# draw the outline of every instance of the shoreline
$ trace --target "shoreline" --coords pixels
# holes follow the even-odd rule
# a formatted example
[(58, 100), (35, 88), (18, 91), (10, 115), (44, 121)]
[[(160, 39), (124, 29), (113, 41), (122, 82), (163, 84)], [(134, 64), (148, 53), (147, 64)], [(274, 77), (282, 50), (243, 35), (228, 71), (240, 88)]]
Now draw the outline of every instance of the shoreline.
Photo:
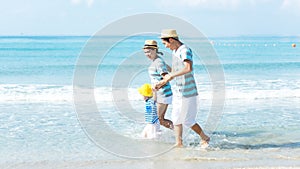
[[(212, 151), (208, 150), (200, 150), (184, 148), (176, 148), (162, 155), (151, 158), (139, 159), (121, 158), (114, 156), (110, 159), (102, 159), (98, 158), (90, 159), (75, 158), (65, 159), (58, 159), (50, 160), (44, 159), (33, 161), (15, 161), (0, 163), (0, 168), (7, 169), (21, 169), (25, 168), (36, 169), (48, 169), (52, 168), (61, 169), (118, 169), (122, 168), (129, 169), (138, 169), (142, 168), (151, 169), (153, 168), (158, 169), (164, 168), (177, 169), (204, 168), (229, 169), (300, 169), (300, 148), (292, 149), (271, 149), (249, 150), (216, 150)], [(108, 153), (107, 156), (111, 156)]]

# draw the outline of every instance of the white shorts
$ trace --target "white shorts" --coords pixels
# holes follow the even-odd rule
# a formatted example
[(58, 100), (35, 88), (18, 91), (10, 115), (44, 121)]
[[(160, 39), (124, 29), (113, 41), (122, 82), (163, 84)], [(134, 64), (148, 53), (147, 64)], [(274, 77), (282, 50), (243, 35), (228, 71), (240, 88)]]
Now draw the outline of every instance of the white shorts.
[(187, 98), (180, 96), (175, 96), (173, 97), (172, 110), (172, 114), (171, 116), (173, 124), (176, 125), (182, 124), (186, 126), (187, 127), (191, 127), (196, 123), (197, 107), (198, 107), (197, 100), (198, 97), (196, 96), (191, 97)]
[(157, 99), (157, 103), (167, 104), (171, 104), (172, 102), (172, 96), (166, 97), (162, 97), (158, 96)]

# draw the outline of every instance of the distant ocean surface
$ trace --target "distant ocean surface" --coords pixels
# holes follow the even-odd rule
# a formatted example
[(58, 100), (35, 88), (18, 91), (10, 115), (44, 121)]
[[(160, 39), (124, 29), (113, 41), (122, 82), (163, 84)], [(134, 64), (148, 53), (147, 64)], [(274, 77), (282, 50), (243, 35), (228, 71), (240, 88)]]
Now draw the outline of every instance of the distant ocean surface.
[[(109, 161), (115, 159), (115, 156), (99, 148), (84, 132), (77, 117), (73, 99), (73, 78), (78, 58), (88, 41), (90, 37), (86, 36), (0, 36), (0, 158), (0, 165), (13, 168), (22, 163), (33, 163), (43, 161), (68, 160), (81, 161), (102, 159)], [(243, 36), (239, 37), (217, 37), (209, 39), (217, 54), (224, 72), (226, 93), (225, 107), (216, 130), (209, 133), (211, 137), (211, 146), (207, 153), (201, 154), (193, 153), (199, 142), (199, 138), (191, 132), (184, 140), (187, 149), (186, 156), (192, 159), (208, 156), (212, 158), (221, 159), (226, 156), (233, 161), (241, 156), (232, 156), (235, 152), (246, 151), (254, 151), (240, 155), (244, 158), (253, 157), (287, 160), (276, 165), (294, 164), (291, 166), (300, 166), (300, 131), (300, 37), (262, 37)], [(98, 71), (95, 76), (95, 97), (97, 104), (101, 105), (101, 110), (106, 112), (105, 120), (117, 131), (126, 136), (136, 137), (142, 131), (144, 124), (141, 122), (133, 126), (125, 120), (118, 121), (117, 115), (111, 94), (112, 90), (112, 79), (118, 66), (132, 54), (139, 55), (141, 59), (146, 59), (142, 52), (143, 42), (150, 37), (139, 36), (126, 39), (110, 49), (107, 55), (98, 66)], [(198, 122), (204, 126), (210, 110), (212, 88), (209, 76), (201, 60), (194, 60), (194, 70), (199, 92), (200, 111), (197, 117)], [(142, 84), (150, 81), (147, 72), (147, 65), (139, 65), (138, 60), (133, 66), (144, 67), (145, 71), (139, 73), (132, 81), (128, 87), (128, 97), (132, 106), (143, 115), (143, 102), (136, 89)], [(171, 65), (170, 51), (159, 42), (160, 50), (166, 54), (162, 57)], [(162, 144), (171, 144), (175, 141), (171, 132), (165, 131), (167, 133)], [(166, 115), (170, 117), (171, 105)], [(87, 69), (92, 65), (82, 65)], [(292, 48), (291, 43), (299, 45)], [(157, 37), (152, 37), (158, 41)]]

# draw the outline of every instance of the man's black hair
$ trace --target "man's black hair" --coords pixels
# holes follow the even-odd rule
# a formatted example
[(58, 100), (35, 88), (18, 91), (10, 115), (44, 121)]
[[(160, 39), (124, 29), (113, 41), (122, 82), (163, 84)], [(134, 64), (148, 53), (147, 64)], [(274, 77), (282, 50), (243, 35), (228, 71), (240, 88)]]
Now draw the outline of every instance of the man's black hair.
[(163, 40), (169, 43), (170, 42), (169, 39), (171, 38), (175, 40), (179, 41), (179, 38), (177, 37), (168, 37), (166, 38), (160, 38)]

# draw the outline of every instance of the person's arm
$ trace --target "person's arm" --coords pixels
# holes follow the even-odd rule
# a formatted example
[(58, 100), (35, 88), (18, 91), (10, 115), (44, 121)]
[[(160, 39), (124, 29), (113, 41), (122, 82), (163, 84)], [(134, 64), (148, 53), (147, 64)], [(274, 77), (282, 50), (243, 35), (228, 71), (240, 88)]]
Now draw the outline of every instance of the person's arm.
[(152, 89), (153, 91), (153, 99), (156, 103), (157, 99), (157, 93), (156, 89)]
[(157, 83), (155, 87), (155, 89), (159, 89), (167, 83), (173, 79), (178, 76), (181, 76), (185, 74), (189, 73), (193, 70), (192, 65), (192, 61), (188, 60), (185, 60), (184, 63), (184, 68), (176, 72), (172, 72), (168, 74), (164, 75), (164, 79)]
[(192, 72), (193, 68), (192, 67), (192, 61), (188, 60), (185, 60), (184, 63), (184, 68), (176, 72), (172, 72), (169, 74), (164, 77), (164, 80), (166, 76), (166, 78), (167, 82), (178, 76), (181, 76), (188, 73)]
[(165, 76), (166, 74), (170, 73), (172, 69), (171, 68), (168, 64), (167, 64), (161, 59), (157, 59), (157, 66), (156, 68), (158, 72), (161, 76)]

